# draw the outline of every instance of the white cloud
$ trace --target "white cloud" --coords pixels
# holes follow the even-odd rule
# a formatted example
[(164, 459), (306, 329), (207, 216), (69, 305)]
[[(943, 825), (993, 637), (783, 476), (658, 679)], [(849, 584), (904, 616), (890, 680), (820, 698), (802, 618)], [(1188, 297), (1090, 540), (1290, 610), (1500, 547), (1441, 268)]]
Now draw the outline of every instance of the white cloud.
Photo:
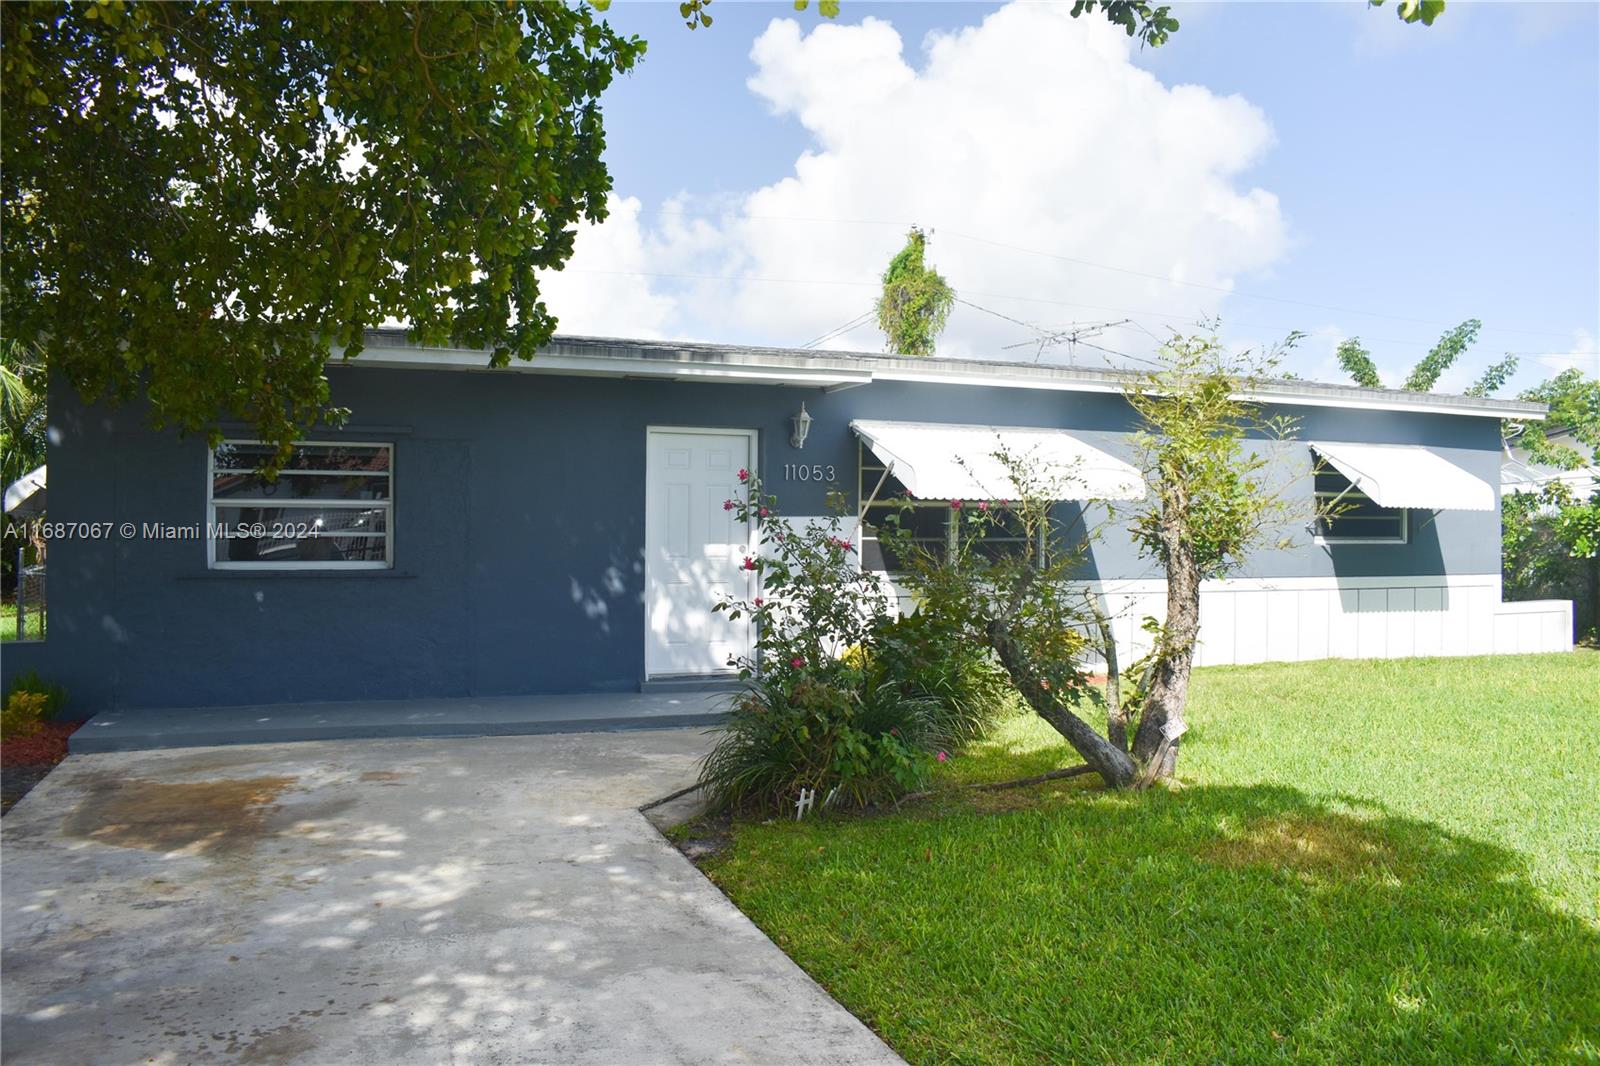
[(640, 200), (622, 197), (608, 196), (609, 217), (604, 223), (580, 227), (573, 255), (563, 271), (541, 274), (540, 291), (545, 304), (559, 317), (559, 330), (564, 333), (656, 339), (666, 336), (676, 303), (671, 295), (656, 291), (648, 274), (660, 271), (639, 224)]
[(1579, 329), (1574, 332), (1573, 345), (1567, 351), (1539, 353), (1535, 358), (1540, 365), (1554, 372), (1575, 368), (1589, 375), (1600, 377), (1600, 348), (1594, 335), (1587, 330)]
[[(1272, 129), (1259, 109), (1238, 96), (1221, 97), (1195, 85), (1167, 86), (1133, 64), (1130, 40), (1100, 19), (1070, 19), (1066, 5), (1012, 4), (963, 32), (929, 36), (920, 70), (908, 63), (900, 36), (890, 23), (870, 17), (853, 26), (823, 23), (804, 33), (793, 20), (774, 20), (753, 44), (750, 86), (778, 116), (793, 116), (812, 137), (790, 176), (729, 204), (705, 205), (689, 197), (642, 216), (636, 204), (580, 238), (578, 255), (547, 298), (568, 332), (644, 333), (759, 343), (800, 344), (870, 308), (878, 277), (912, 221), (932, 229), (931, 258), (961, 296), (1007, 315), (1045, 325), (1121, 317), (1131, 309), (1152, 325), (1179, 324), (1218, 310), (1236, 278), (1269, 268), (1287, 248), (1286, 225), (1275, 196), (1240, 179), (1272, 144)], [(1027, 329), (959, 305), (941, 342), (942, 354), (1016, 358), (1002, 346), (1028, 338)], [(1114, 349), (1149, 350), (1149, 335), (1125, 329), (1109, 332), (1098, 342)], [(878, 348), (882, 338), (869, 326), (840, 339), (839, 347)], [(601, 270), (651, 271), (696, 277), (620, 279)]]

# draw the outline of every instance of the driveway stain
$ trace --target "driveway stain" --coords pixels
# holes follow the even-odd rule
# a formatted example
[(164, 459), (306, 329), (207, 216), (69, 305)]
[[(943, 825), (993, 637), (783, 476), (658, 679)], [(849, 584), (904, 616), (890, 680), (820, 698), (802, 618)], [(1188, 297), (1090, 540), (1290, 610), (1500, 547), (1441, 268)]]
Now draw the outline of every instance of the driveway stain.
[(87, 793), (65, 820), (62, 828), (67, 835), (119, 847), (194, 855), (228, 855), (251, 850), (261, 838), (272, 834), (269, 817), (279, 809), (277, 798), (297, 780), (289, 775), (174, 783), (105, 775), (87, 782)]

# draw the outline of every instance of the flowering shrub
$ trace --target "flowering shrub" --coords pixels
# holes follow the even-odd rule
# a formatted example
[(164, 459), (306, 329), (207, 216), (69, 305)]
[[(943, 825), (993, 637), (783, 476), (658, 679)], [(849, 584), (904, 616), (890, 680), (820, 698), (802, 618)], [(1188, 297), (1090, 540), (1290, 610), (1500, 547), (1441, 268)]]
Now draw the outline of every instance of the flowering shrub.
[(924, 783), (939, 752), (936, 702), (896, 684), (872, 679), (868, 653), (859, 652), (888, 621), (890, 601), (876, 576), (859, 568), (852, 529), (843, 528), (847, 504), (837, 493), (830, 498), (831, 518), (800, 527), (779, 517), (777, 497), (763, 493), (759, 479), (740, 470), (747, 495), (725, 502), (740, 521), (754, 524), (762, 550), (743, 562), (759, 576), (759, 592), (748, 599), (729, 599), (714, 605), (731, 619), (752, 618), (757, 630), (752, 654), (732, 660), (747, 687), (734, 698), (715, 747), (703, 763), (700, 782), (714, 806), (754, 811), (789, 809), (804, 789), (812, 789), (820, 805), (857, 806), (888, 801)]
[(730, 619), (752, 618), (757, 626), (753, 654), (729, 661), (745, 680), (757, 675), (773, 679), (792, 671), (798, 677), (833, 670), (837, 655), (850, 646), (863, 643), (887, 611), (888, 600), (876, 574), (861, 570), (852, 530), (843, 528), (848, 506), (840, 494), (830, 494), (831, 515), (823, 524), (811, 523), (800, 529), (778, 516), (777, 497), (763, 493), (760, 479), (741, 469), (740, 480), (746, 487), (746, 497), (724, 501), (739, 521), (755, 526), (761, 551), (744, 559), (743, 567), (758, 574), (760, 592), (750, 600), (730, 599), (715, 604), (714, 610), (727, 613)]

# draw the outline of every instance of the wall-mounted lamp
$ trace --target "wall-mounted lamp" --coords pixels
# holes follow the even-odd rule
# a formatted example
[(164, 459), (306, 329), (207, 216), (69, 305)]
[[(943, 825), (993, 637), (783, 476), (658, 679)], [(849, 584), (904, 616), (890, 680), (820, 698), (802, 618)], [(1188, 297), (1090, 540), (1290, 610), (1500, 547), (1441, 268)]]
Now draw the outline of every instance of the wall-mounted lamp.
[(803, 447), (813, 420), (806, 410), (803, 402), (799, 413), (791, 418), (792, 426), (791, 445), (798, 450)]

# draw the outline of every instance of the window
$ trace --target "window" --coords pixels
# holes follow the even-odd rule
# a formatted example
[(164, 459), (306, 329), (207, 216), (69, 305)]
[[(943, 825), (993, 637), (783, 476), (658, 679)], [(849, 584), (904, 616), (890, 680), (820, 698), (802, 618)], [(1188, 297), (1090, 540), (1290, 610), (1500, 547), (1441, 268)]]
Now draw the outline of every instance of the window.
[(1318, 541), (1326, 543), (1404, 543), (1408, 538), (1408, 513), (1404, 508), (1383, 508), (1352, 484), (1343, 474), (1319, 461), (1314, 476), (1314, 487), (1319, 506), (1334, 506), (1332, 516), (1320, 516), (1316, 519), (1315, 532)]
[(209, 564), (212, 568), (343, 569), (375, 569), (393, 566), (392, 444), (301, 442), (276, 478), (268, 481), (255, 467), (272, 452), (272, 446), (254, 441), (226, 440), (209, 456), (208, 522)]
[[(866, 510), (861, 549), (863, 569), (881, 572), (893, 572), (903, 568), (890, 549), (881, 543), (878, 534), (880, 528), (893, 523), (909, 530), (915, 543), (936, 557), (943, 558), (957, 542), (960, 532), (959, 513), (945, 500), (921, 500), (910, 498), (903, 484), (892, 476), (884, 478), (885, 467), (869, 449), (860, 444), (858, 498), (862, 502), (874, 497), (875, 502)], [(1020, 521), (1008, 510), (997, 508), (993, 511), (995, 522), (978, 546), (978, 552), (991, 560), (1028, 551), (1028, 543)]]

